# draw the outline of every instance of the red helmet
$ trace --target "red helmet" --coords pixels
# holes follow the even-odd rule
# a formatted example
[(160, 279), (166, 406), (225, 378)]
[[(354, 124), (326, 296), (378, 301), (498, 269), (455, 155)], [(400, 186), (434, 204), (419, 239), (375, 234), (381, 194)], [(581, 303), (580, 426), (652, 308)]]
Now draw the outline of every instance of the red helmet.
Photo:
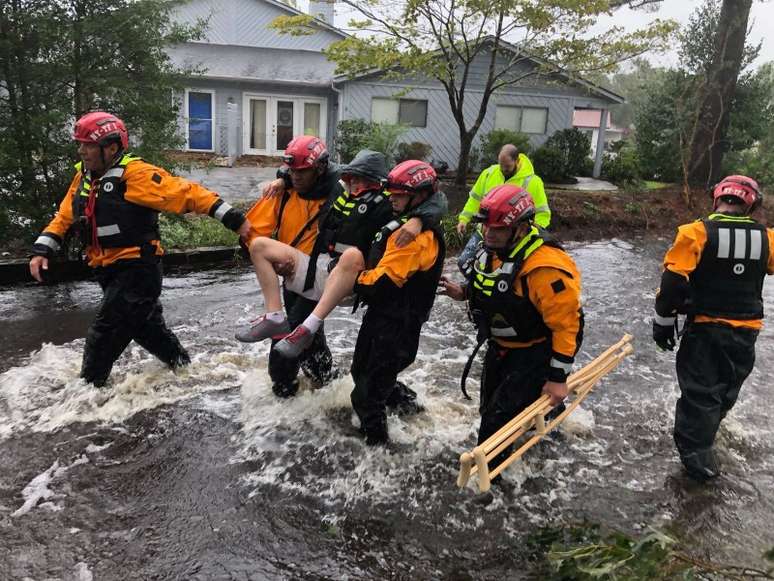
[(128, 148), (128, 133), (122, 120), (116, 116), (109, 113), (97, 111), (85, 114), (76, 122), (72, 138), (80, 142), (97, 144), (104, 147), (113, 141), (119, 141), (122, 149)]
[(433, 192), (437, 190), (437, 175), (432, 166), (425, 162), (417, 160), (406, 160), (393, 168), (388, 174), (386, 189), (395, 194), (414, 194), (421, 190), (427, 189)]
[(713, 209), (716, 209), (722, 197), (729, 196), (739, 199), (746, 207), (755, 208), (762, 200), (762, 193), (758, 184), (756, 181), (748, 177), (740, 175), (731, 175), (720, 181), (713, 189)]
[(491, 189), (481, 203), (480, 209), (474, 220), (478, 222), (483, 222), (486, 226), (497, 227), (511, 227), (523, 221), (531, 219), (535, 214), (535, 206), (531, 195), (521, 187), (505, 184)]
[(303, 169), (310, 168), (328, 161), (329, 155), (326, 144), (319, 137), (303, 135), (293, 138), (288, 144), (284, 152), (283, 161), (292, 169)]

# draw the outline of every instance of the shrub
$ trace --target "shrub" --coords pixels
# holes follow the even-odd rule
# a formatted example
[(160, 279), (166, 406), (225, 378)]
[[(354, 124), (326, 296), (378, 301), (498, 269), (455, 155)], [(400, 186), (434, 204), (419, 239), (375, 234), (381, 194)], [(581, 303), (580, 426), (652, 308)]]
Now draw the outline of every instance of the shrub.
[(590, 136), (576, 128), (556, 131), (546, 142), (545, 146), (559, 151), (562, 157), (562, 169), (561, 178), (568, 178), (579, 175), (583, 172), (586, 165), (586, 160), (591, 153)]
[(564, 157), (561, 151), (555, 148), (543, 145), (533, 153), (532, 159), (536, 174), (540, 176), (546, 182), (560, 183), (565, 180), (564, 165)]
[(343, 163), (347, 163), (353, 159), (358, 151), (363, 149), (363, 144), (366, 140), (367, 136), (370, 132), (372, 123), (359, 119), (341, 120), (337, 125), (335, 141), (335, 150), (339, 160)]
[(421, 142), (413, 142), (409, 143), (399, 143), (397, 147), (397, 152), (395, 160), (396, 164), (411, 159), (416, 160), (426, 160), (430, 155), (432, 151), (432, 147), (428, 144)]
[(635, 148), (630, 147), (622, 147), (617, 154), (604, 154), (601, 175), (618, 186), (630, 186), (639, 184), (642, 179), (642, 170), (638, 154)]
[(524, 133), (503, 129), (495, 129), (484, 135), (481, 139), (481, 159), (482, 165), (488, 166), (497, 162), (499, 152), (503, 145), (512, 144), (518, 148), (519, 152), (529, 155), (531, 148), (529, 137)]
[(343, 163), (349, 163), (361, 149), (371, 149), (385, 154), (389, 165), (393, 164), (398, 153), (398, 140), (407, 128), (402, 125), (381, 124), (359, 119), (351, 119), (338, 122), (335, 143), (335, 150), (339, 160)]

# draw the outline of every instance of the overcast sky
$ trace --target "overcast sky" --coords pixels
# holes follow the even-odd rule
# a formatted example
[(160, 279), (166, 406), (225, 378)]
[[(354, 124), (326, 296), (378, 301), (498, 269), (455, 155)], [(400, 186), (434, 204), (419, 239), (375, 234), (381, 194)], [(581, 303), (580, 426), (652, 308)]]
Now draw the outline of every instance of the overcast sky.
[[(703, 0), (664, 0), (657, 12), (651, 13), (641, 10), (637, 11), (626, 9), (616, 10), (614, 23), (629, 29), (636, 29), (645, 25), (656, 18), (673, 19), (682, 25), (686, 24), (692, 12), (703, 3)], [(762, 40), (763, 44), (760, 55), (755, 64), (759, 65), (765, 62), (774, 60), (774, 36), (766, 33), (774, 22), (774, 0), (754, 0), (750, 20), (752, 27), (750, 39), (757, 42)], [(676, 64), (677, 57), (675, 53), (668, 53), (661, 55), (652, 55), (648, 58), (655, 64), (670, 65)], [(605, 25), (604, 21), (600, 23), (601, 27)]]
[[(628, 29), (633, 30), (644, 26), (656, 18), (667, 19), (672, 18), (682, 25), (686, 24), (692, 12), (703, 3), (703, 0), (664, 0), (660, 5), (659, 9), (654, 13), (642, 10), (618, 9), (613, 18), (606, 18), (597, 25), (603, 30), (614, 24), (620, 25)], [(763, 40), (762, 50), (755, 66), (774, 59), (774, 34), (766, 36), (766, 29), (771, 27), (774, 22), (774, 0), (754, 0), (750, 20), (752, 25), (751, 38), (756, 41)], [(665, 66), (676, 65), (678, 56), (674, 53), (666, 53), (659, 55), (651, 54), (648, 58), (655, 64)], [(336, 4), (336, 25), (344, 27), (348, 19), (345, 14), (345, 7), (341, 4)], [(306, 9), (308, 5), (308, 0), (298, 0), (299, 8)]]

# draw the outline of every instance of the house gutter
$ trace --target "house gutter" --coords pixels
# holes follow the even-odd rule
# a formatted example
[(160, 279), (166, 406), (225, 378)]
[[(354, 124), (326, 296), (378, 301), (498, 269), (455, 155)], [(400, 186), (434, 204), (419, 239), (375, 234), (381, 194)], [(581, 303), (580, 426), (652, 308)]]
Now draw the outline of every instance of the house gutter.
[[(342, 120), (342, 93), (341, 89), (337, 88), (334, 80), (331, 80), (330, 85), (331, 90), (336, 93), (337, 99), (336, 127), (334, 129), (334, 143), (336, 138), (335, 131), (339, 124)], [(342, 162), (339, 158), (338, 163)]]

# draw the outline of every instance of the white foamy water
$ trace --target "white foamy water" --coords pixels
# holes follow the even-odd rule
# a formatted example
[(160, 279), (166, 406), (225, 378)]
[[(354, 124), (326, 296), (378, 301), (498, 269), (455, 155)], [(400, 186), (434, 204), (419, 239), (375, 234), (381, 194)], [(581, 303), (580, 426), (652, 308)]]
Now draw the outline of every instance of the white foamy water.
[(191, 364), (175, 373), (140, 347), (132, 344), (117, 363), (106, 388), (96, 388), (79, 378), (83, 344), (81, 340), (60, 346), (46, 344), (38, 351), (30, 355), (28, 363), (10, 369), (0, 375), (0, 439), (23, 430), (51, 431), (76, 422), (120, 423), (140, 411), (170, 404), (205, 393), (239, 386), (245, 373), (251, 366), (265, 364), (261, 355), (262, 346), (247, 350), (219, 339), (203, 337), (213, 351), (194, 353)]

